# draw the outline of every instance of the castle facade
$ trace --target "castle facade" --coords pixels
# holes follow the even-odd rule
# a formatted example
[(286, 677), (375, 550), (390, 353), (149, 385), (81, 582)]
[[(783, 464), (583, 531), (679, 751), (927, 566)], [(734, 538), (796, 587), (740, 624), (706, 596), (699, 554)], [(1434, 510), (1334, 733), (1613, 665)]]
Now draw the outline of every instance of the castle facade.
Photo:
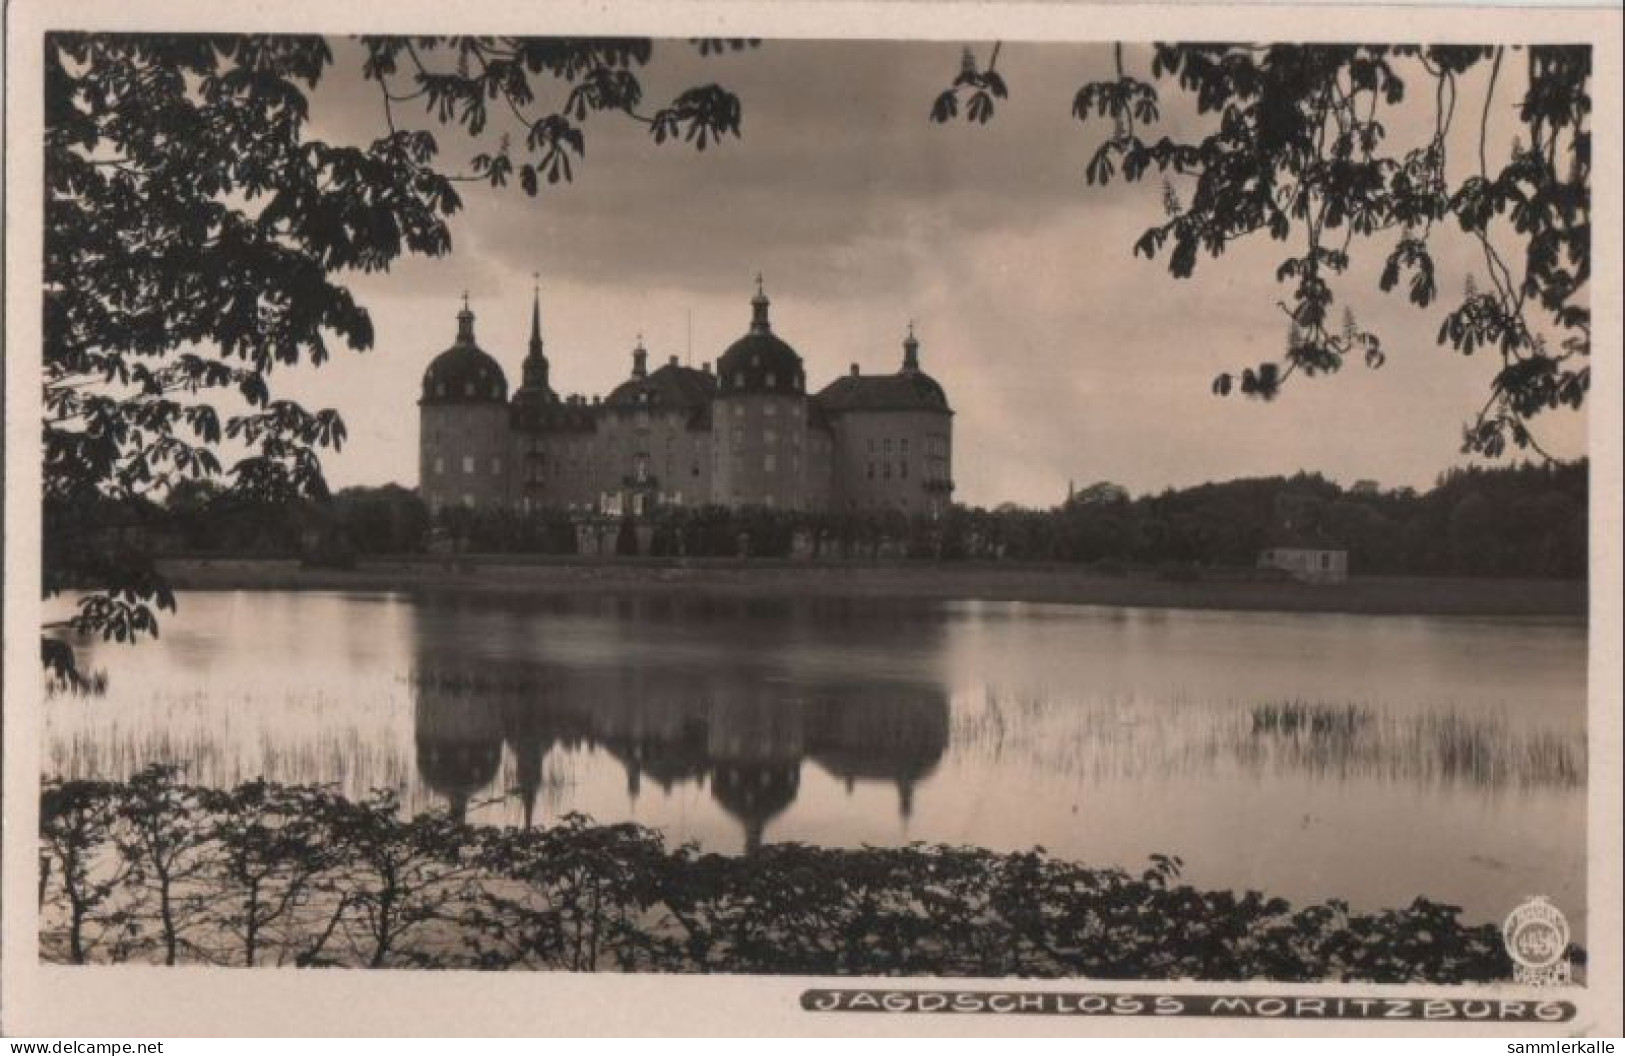
[(685, 366), (675, 356), (652, 370), (641, 340), (632, 353), (630, 375), (605, 398), (562, 395), (555, 390), (541, 331), (539, 294), (533, 304), (530, 339), (519, 388), (511, 393), (500, 363), (476, 343), (473, 312), (464, 303), (454, 344), (435, 358), (424, 373), (420, 402), (420, 493), (433, 512), (454, 506), (614, 515), (650, 513), (659, 508), (713, 505), (814, 512), (873, 512), (883, 510), (936, 517), (947, 510), (952, 491), (952, 412), (942, 386), (921, 369), (918, 341), (910, 328), (896, 372), (864, 375), (858, 367), (814, 393), (809, 390), (800, 354), (771, 329), (768, 298), (758, 282), (749, 329), (712, 364)]

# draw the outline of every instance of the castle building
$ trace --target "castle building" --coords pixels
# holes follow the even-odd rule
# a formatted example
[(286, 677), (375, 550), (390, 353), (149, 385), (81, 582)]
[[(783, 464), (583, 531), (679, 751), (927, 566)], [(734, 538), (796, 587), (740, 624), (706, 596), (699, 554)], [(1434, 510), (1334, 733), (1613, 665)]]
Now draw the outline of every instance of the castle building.
[(770, 302), (758, 280), (749, 329), (711, 364), (695, 369), (673, 357), (652, 371), (641, 337), (632, 353), (630, 375), (603, 399), (557, 393), (542, 334), (539, 292), (533, 301), (530, 338), (519, 387), (510, 394), (499, 362), (476, 344), (473, 315), (465, 299), (454, 344), (431, 362), (423, 377), (420, 411), (420, 492), (434, 513), (455, 506), (528, 512), (553, 510), (612, 515), (649, 513), (657, 508), (713, 505), (815, 512), (873, 512), (882, 510), (937, 516), (946, 511), (952, 495), (952, 412), (943, 387), (920, 367), (920, 345), (910, 325), (898, 371), (863, 375), (858, 367), (815, 393), (809, 392), (802, 357), (770, 325)]

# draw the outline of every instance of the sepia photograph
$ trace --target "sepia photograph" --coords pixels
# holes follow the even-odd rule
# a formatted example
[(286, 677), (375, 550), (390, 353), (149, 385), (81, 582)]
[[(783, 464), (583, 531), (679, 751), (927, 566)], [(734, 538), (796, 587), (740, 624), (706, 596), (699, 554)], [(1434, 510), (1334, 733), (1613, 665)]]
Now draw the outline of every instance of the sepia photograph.
[[(1618, 222), (1618, 61), (1616, 8), (1564, 36), (1460, 18), (1449, 36), (1382, 21), (1366, 36), (1174, 34), (1041, 34), (985, 23), (819, 26), (806, 8), (782, 36), (728, 16), (644, 34), (511, 10), (500, 34), (469, 9), (430, 34), (379, 13), (335, 31), (237, 21), (117, 29), (41, 9), (8, 38), (7, 99), (32, 96), (37, 133), (7, 134), (8, 201), (40, 210), (25, 238), (8, 210), (7, 363), (6, 812), (6, 967), (77, 985), (167, 987), (180, 970), (221, 969), (230, 988), (313, 975), (345, 988), (424, 976), (543, 990), (575, 977), (771, 977), (774, 1032), (865, 1030), (863, 1012), (956, 1030), (1009, 1010), (1076, 1032), (1103, 1018), (1289, 1021), (1307, 1031), (1380, 1019), (1568, 1034), (1618, 1031), (1618, 816), (1618, 690), (1598, 681), (1599, 604), (1618, 633), (1618, 251), (1593, 229), (1593, 128), (1606, 136), (1608, 218)], [(1592, 387), (1593, 306), (1611, 362)], [(662, 1029), (656, 1015), (593, 1031)]]

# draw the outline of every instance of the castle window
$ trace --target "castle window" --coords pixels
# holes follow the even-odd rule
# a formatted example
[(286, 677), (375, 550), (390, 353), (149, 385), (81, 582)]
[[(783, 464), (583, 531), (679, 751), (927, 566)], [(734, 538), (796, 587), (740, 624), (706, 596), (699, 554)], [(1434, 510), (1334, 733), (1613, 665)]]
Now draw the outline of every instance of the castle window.
[(867, 465), (867, 478), (871, 480), (875, 478), (875, 463), (871, 460)]
[(883, 463), (883, 475), (885, 479), (891, 479), (892, 475), (892, 465), (889, 460)]
[(465, 395), (469, 396), (473, 396), (476, 390), (474, 384), (470, 382), (465, 384)]
[(442, 474), (444, 471), (444, 457), (435, 457), (433, 464), (433, 472), (436, 474)]
[(909, 442), (907, 438), (904, 438), (899, 441), (900, 445), (900, 452), (903, 456), (907, 456), (909, 452)]
[(465, 455), (462, 459), (462, 469), (465, 474), (472, 474), (476, 472), (475, 467), (475, 461), (474, 457)]
[(870, 438), (867, 443), (869, 453), (872, 455), (876, 453), (876, 447), (877, 449), (876, 441), (872, 438)]
[(772, 388), (776, 387), (776, 378), (774, 372), (767, 372), (764, 379), (766, 388)]
[(442, 382), (438, 382), (435, 387), (435, 392), (438, 397), (444, 397), (446, 394), (446, 385)]
[(743, 404), (736, 404), (734, 407), (733, 412), (736, 417), (742, 417), (745, 412), (745, 408)]
[(778, 435), (776, 430), (770, 428), (763, 431), (763, 441), (768, 444), (776, 444), (778, 440)]
[(737, 372), (734, 376), (734, 386), (736, 389), (744, 387), (744, 374), (741, 372)]
[(889, 456), (892, 451), (892, 440), (888, 438), (883, 441), (883, 452)]
[(776, 404), (769, 402), (763, 406), (763, 415), (771, 417), (776, 415)]
[(776, 472), (776, 455), (772, 453), (767, 453), (764, 457), (763, 468), (765, 472), (770, 473)]
[(502, 460), (496, 456), (491, 459), (491, 473), (494, 475), (499, 475), (502, 471)]
[(904, 461), (900, 463), (899, 468), (900, 477), (906, 480), (909, 476), (908, 463)]

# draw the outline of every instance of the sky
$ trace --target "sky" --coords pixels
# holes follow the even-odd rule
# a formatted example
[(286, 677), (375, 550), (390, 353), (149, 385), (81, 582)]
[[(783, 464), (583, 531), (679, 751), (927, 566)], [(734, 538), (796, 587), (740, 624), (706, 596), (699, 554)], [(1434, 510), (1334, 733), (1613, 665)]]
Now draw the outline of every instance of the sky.
[[(640, 334), (654, 360), (714, 361), (748, 327), (755, 275), (763, 274), (776, 332), (801, 352), (812, 390), (859, 364), (866, 373), (897, 370), (907, 324), (914, 320), (924, 368), (944, 385), (953, 408), (956, 499), (974, 505), (1054, 505), (1074, 482), (1116, 481), (1136, 494), (1235, 477), (1318, 471), (1338, 481), (1424, 488), (1459, 463), (1461, 427), (1486, 398), (1495, 360), (1461, 356), (1434, 343), (1443, 307), (1420, 310), (1376, 287), (1387, 240), (1366, 245), (1337, 292), (1389, 351), (1379, 371), (1352, 362), (1332, 378), (1295, 378), (1272, 404), (1210, 393), (1213, 376), (1280, 355), (1287, 330), (1274, 268), (1290, 250), (1277, 243), (1241, 244), (1183, 281), (1130, 251), (1141, 231), (1163, 219), (1161, 181), (1087, 187), (1083, 170), (1104, 130), (1069, 115), (1077, 87), (1111, 73), (1110, 46), (1004, 43), (998, 63), (1012, 94), (989, 125), (930, 123), (929, 104), (959, 69), (958, 43), (769, 41), (752, 50), (701, 58), (685, 42), (659, 41), (641, 79), (651, 104), (695, 83), (721, 82), (743, 100), (743, 136), (704, 152), (652, 142), (643, 126), (615, 117), (593, 117), (575, 181), (527, 198), (521, 191), (463, 184), (465, 209), (452, 220), (453, 252), (439, 259), (403, 259), (387, 273), (343, 277), (373, 316), (376, 347), (280, 377), (285, 394), (342, 411), (351, 436), (343, 452), (324, 459), (332, 485), (416, 483), (417, 401), (423, 369), (453, 341), (463, 291), (468, 291), (479, 341), (517, 384), (528, 335), (534, 275), (539, 275), (544, 335), (555, 389), (603, 395), (627, 376)], [(335, 39), (336, 66), (313, 98), (311, 136), (365, 142), (385, 127), (376, 87), (361, 80), (355, 45)], [(457, 171), (509, 123), (477, 142), (398, 103), (396, 123), (436, 128), (443, 167)], [(1463, 236), (1436, 238), (1441, 292), (1454, 297), (1481, 255)], [(1585, 415), (1565, 411), (1539, 423), (1542, 443), (1561, 457), (1585, 451)], [(1191, 134), (1200, 121), (1165, 83), (1164, 131)], [(1502, 83), (1506, 106), (1493, 108), (1491, 143), (1513, 140), (1512, 90)], [(1392, 117), (1389, 140), (1421, 136), (1428, 114)], [(1147, 53), (1127, 49), (1131, 72), (1147, 73)]]

